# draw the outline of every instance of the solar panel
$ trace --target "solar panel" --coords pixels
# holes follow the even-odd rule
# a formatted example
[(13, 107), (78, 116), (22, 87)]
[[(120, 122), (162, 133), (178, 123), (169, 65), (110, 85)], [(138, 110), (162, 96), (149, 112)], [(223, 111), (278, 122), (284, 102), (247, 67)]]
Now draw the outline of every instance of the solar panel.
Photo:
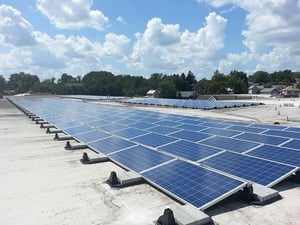
[(104, 119), (99, 119), (101, 120), (93, 121), (86, 124), (90, 126), (97, 127), (104, 126), (112, 123), (112, 121)]
[(213, 155), (217, 153), (222, 152), (222, 150), (211, 147), (210, 147), (196, 143), (194, 143), (187, 141), (181, 140), (170, 144), (159, 147), (159, 149), (178, 156), (194, 161), (199, 161), (197, 160), (203, 159), (209, 156)]
[(142, 136), (137, 137), (131, 140), (137, 142), (141, 144), (147, 145), (153, 147), (157, 147), (173, 142), (177, 141), (178, 139), (171, 137), (166, 136), (154, 133), (150, 133)]
[(300, 140), (291, 140), (291, 141), (286, 143), (283, 145), (282, 146), (294, 149), (300, 150)]
[(284, 130), (286, 131), (296, 132), (300, 133), (300, 127), (288, 127), (288, 128)]
[(186, 140), (195, 142), (199, 142), (198, 141), (213, 137), (213, 135), (197, 132), (185, 130), (183, 130), (171, 134), (170, 136)]
[(107, 132), (114, 132), (122, 129), (126, 129), (127, 127), (127, 126), (116, 123), (112, 123), (107, 125), (102, 126), (98, 126), (97, 128)]
[(92, 128), (87, 126), (81, 125), (78, 126), (70, 128), (64, 129), (64, 132), (72, 136), (75, 136), (73, 135), (83, 133), (86, 132), (91, 131), (94, 129)]
[(54, 125), (58, 128), (63, 130), (69, 128), (74, 127), (79, 125), (79, 124), (78, 122), (70, 121), (65, 121), (61, 123), (56, 123), (52, 125)]
[(272, 135), (282, 137), (286, 137), (291, 138), (300, 139), (300, 137), (299, 133), (295, 132), (284, 131), (272, 130), (266, 130), (268, 131), (264, 132), (264, 134)]
[(240, 131), (245, 132), (258, 133), (260, 133), (267, 130), (262, 128), (249, 127), (241, 126), (235, 126), (237, 125), (229, 127), (227, 129)]
[(252, 142), (245, 141), (232, 138), (223, 137), (219, 136), (217, 136), (200, 142), (201, 143), (210, 146), (222, 149), (236, 152), (241, 153), (247, 151), (256, 147), (260, 145), (259, 144)]
[(149, 169), (153, 167), (174, 159), (174, 158), (154, 150), (141, 146), (136, 146), (131, 148), (114, 153), (110, 155), (110, 158), (124, 166), (129, 169), (139, 172)]
[(229, 130), (217, 128), (209, 127), (211, 128), (208, 128), (202, 131), (204, 133), (205, 133), (221, 136), (228, 137), (232, 137), (236, 135), (241, 134), (241, 132), (232, 130)]
[(231, 152), (226, 151), (203, 161), (201, 163), (205, 165), (233, 175), (256, 183), (270, 187), (274, 185), (289, 176), (297, 170), (297, 168), (290, 166), (277, 163), (258, 158), (251, 157), (249, 156)]
[(244, 133), (237, 136), (235, 136), (235, 138), (245, 140), (261, 143), (275, 145), (279, 145), (289, 140), (288, 138), (279, 137), (275, 137), (270, 135), (261, 134), (249, 133)]
[(179, 160), (176, 160), (143, 173), (142, 174), (148, 181), (158, 186), (173, 196), (198, 208), (205, 209), (246, 186), (246, 183), (226, 176), (196, 165)]
[(109, 136), (111, 136), (106, 133), (102, 131), (96, 130), (92, 130), (94, 131), (90, 131), (85, 133), (82, 133), (73, 135), (76, 139), (82, 142), (87, 143), (101, 139), (109, 137)]
[(226, 128), (230, 126), (230, 125), (223, 123), (210, 122), (206, 122), (201, 125), (214, 128)]
[(151, 128), (147, 129), (147, 131), (148, 131), (160, 134), (165, 135), (179, 131), (180, 129), (170, 127), (164, 126), (158, 126)]
[(186, 124), (182, 124), (178, 126), (176, 126), (176, 128), (188, 130), (195, 131), (200, 131), (207, 128), (206, 126), (198, 125)]
[(267, 159), (278, 162), (283, 163), (289, 164), (295, 166), (300, 166), (300, 151), (290, 149), (286, 148), (272, 146), (268, 145), (264, 145), (247, 153), (247, 155), (250, 155), (255, 156), (261, 158)]
[(287, 128), (286, 126), (277, 125), (261, 124), (252, 124), (248, 127), (255, 127), (267, 129), (277, 130), (281, 130)]
[(166, 120), (161, 120), (155, 123), (158, 125), (161, 125), (163, 126), (174, 127), (182, 124), (179, 122), (172, 121)]
[(137, 122), (139, 123), (132, 124), (129, 126), (139, 129), (146, 129), (151, 128), (157, 126), (154, 124), (143, 122)]
[(134, 128), (130, 128), (132, 127), (124, 129), (117, 131), (113, 132), (112, 134), (116, 135), (129, 139), (149, 133), (149, 132), (142, 130)]
[(94, 142), (90, 142), (89, 145), (92, 148), (97, 151), (101, 153), (107, 154), (131, 147), (137, 145), (129, 141), (116, 137), (107, 137), (109, 138), (102, 139)]

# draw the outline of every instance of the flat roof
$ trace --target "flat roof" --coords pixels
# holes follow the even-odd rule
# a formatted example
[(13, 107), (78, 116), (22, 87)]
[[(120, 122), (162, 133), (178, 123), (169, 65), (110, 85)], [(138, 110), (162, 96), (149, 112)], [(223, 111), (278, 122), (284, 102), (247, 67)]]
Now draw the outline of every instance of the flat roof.
[[(0, 101), (0, 161), (0, 189), (0, 224), (120, 224), (150, 224), (162, 214), (164, 209), (180, 204), (146, 183), (121, 189), (111, 189), (105, 182), (108, 178), (111, 171), (122, 172), (121, 168), (111, 162), (89, 165), (84, 165), (79, 162), (83, 152), (88, 150), (64, 151), (65, 142), (53, 140), (53, 135), (45, 134), (45, 130), (41, 128), (4, 99)], [(289, 181), (285, 181), (273, 187), (283, 196), (281, 200), (265, 206), (254, 206), (233, 197), (224, 201), (209, 209), (205, 212), (216, 222), (220, 224), (294, 224), (298, 222), (298, 216), (300, 209), (300, 202), (295, 200), (300, 198), (300, 185)], [(300, 111), (299, 107), (285, 107), (276, 103), (267, 105), (248, 108), (229, 109), (218, 111), (205, 112), (205, 116), (209, 116), (229, 119), (250, 120), (269, 123), (277, 121), (289, 126), (300, 126), (297, 117)], [(177, 113), (202, 114), (201, 110), (143, 107), (148, 110), (171, 111)], [(87, 151), (91, 157), (96, 156), (95, 152)], [(279, 116), (277, 110), (282, 110)], [(290, 121), (285, 117), (291, 117)]]

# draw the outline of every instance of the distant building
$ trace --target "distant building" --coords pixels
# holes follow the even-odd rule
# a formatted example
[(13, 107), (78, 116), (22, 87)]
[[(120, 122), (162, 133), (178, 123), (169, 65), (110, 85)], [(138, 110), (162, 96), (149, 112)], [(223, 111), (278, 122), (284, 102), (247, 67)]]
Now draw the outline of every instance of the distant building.
[(273, 88), (265, 88), (261, 90), (260, 89), (260, 94), (270, 95), (273, 96), (278, 95), (280, 91), (276, 88), (272, 87)]
[(300, 95), (300, 89), (295, 88), (291, 86), (286, 87), (285, 89), (283, 89), (282, 93), (283, 97), (299, 97)]
[(152, 98), (158, 98), (159, 96), (159, 91), (157, 90), (150, 90), (147, 92), (147, 96), (145, 97)]
[(250, 86), (248, 89), (248, 93), (251, 94), (259, 94), (260, 92), (260, 88), (258, 86), (254, 85)]
[(177, 93), (178, 96), (184, 99), (196, 99), (198, 95), (197, 94), (195, 91), (181, 91)]

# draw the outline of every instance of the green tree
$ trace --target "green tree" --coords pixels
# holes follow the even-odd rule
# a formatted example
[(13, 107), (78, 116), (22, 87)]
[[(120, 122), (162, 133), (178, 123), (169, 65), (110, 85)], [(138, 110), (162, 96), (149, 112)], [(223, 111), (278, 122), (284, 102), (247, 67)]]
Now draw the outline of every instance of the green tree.
[(249, 76), (249, 81), (256, 83), (264, 84), (269, 83), (270, 79), (269, 78), (269, 73), (264, 71), (256, 71), (255, 73)]
[(248, 81), (247, 74), (241, 71), (239, 71), (233, 70), (235, 71), (231, 71), (229, 75), (227, 77), (227, 81), (228, 87), (232, 88), (234, 93), (237, 94), (244, 94), (248, 93)]
[(204, 95), (208, 94), (209, 88), (211, 84), (211, 81), (206, 79), (207, 78), (204, 78), (202, 79), (196, 83), (196, 85), (194, 87), (194, 92), (195, 90), (198, 94), (202, 95)]
[(210, 85), (208, 89), (208, 94), (226, 94), (228, 93), (226, 89), (227, 88), (227, 84), (226, 77), (221, 73), (217, 70), (216, 70), (213, 75), (211, 80)]
[(194, 74), (190, 71), (189, 71), (186, 77), (187, 89), (185, 90), (190, 91), (192, 91), (194, 86), (196, 83), (197, 82)]
[(27, 92), (32, 91), (32, 87), (39, 84), (40, 82), (40, 81), (37, 75), (26, 74), (23, 72), (19, 73), (11, 74), (8, 83), (8, 85), (10, 89), (15, 91), (15, 93), (23, 93)]
[(6, 81), (4, 77), (1, 75), (0, 76), (0, 96), (3, 95), (6, 85)]
[(171, 80), (165, 79), (158, 84), (159, 97), (164, 98), (176, 98), (177, 91), (174, 84)]

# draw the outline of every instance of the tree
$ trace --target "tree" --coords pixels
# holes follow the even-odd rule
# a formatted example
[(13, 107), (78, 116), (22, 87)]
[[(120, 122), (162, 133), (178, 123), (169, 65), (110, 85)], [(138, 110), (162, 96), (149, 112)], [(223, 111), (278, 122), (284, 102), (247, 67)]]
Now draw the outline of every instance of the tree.
[(176, 98), (177, 91), (173, 82), (169, 80), (165, 79), (161, 81), (158, 85), (159, 97), (164, 98)]
[(208, 94), (209, 88), (211, 84), (211, 81), (206, 79), (207, 78), (204, 78), (202, 79), (196, 83), (196, 85), (194, 87), (194, 92), (195, 90), (198, 94), (203, 95)]
[(231, 71), (227, 78), (228, 87), (232, 88), (234, 93), (237, 94), (244, 94), (248, 93), (248, 81), (247, 74), (241, 71), (239, 71), (233, 70), (235, 71)]
[(187, 90), (188, 91), (194, 90), (193, 89), (193, 88), (196, 83), (197, 82), (194, 74), (190, 71), (189, 70), (187, 77), (186, 75)]
[(208, 94), (227, 94), (227, 89), (226, 91), (227, 86), (226, 77), (221, 73), (217, 70), (216, 70), (213, 75), (211, 80), (210, 85), (208, 89)]
[(4, 92), (6, 84), (6, 82), (5, 78), (1, 75), (0, 76), (0, 97)]
[(269, 83), (270, 79), (269, 78), (269, 73), (268, 73), (264, 71), (256, 71), (255, 73), (250, 76), (249, 77), (249, 81), (256, 83), (264, 84)]
[(8, 83), (8, 85), (10, 89), (15, 91), (15, 93), (23, 93), (27, 92), (32, 91), (32, 87), (40, 83), (40, 81), (37, 75), (26, 74), (23, 72), (22, 72), (18, 74), (11, 74)]

